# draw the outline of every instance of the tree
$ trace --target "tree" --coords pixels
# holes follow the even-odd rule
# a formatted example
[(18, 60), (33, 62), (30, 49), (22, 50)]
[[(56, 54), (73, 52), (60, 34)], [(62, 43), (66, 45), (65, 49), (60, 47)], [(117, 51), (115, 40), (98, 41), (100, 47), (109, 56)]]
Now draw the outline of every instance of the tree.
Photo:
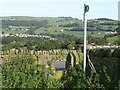
[(82, 40), (81, 38), (77, 40), (76, 43), (77, 44), (83, 44), (83, 38)]
[(93, 74), (89, 76), (86, 76), (86, 74), (84, 74), (82, 69), (82, 65), (76, 65), (75, 68), (73, 68), (64, 73), (64, 76), (62, 78), (64, 85), (65, 88), (104, 88), (104, 87), (101, 83), (100, 85), (99, 76), (97, 73), (97, 75)]
[(13, 48), (18, 49), (20, 49), (21, 45), (21, 42), (14, 42), (13, 44)]
[[(59, 80), (57, 80), (51, 77), (50, 74), (51, 76), (52, 75), (50, 69), (46, 70), (45, 66), (44, 65), (40, 65), (36, 64), (35, 63), (36, 60), (30, 55), (26, 54), (27, 55), (16, 56), (15, 58), (11, 58), (11, 60), (2, 65), (2, 73), (3, 77), (1, 78), (3, 78), (2, 83), (2, 88), (58, 88), (62, 87), (62, 85)], [(47, 78), (46, 73), (50, 75), (48, 76)]]
[(101, 38), (97, 40), (96, 43), (96, 44), (101, 45), (105, 45), (103, 44), (108, 43), (107, 39), (105, 38)]

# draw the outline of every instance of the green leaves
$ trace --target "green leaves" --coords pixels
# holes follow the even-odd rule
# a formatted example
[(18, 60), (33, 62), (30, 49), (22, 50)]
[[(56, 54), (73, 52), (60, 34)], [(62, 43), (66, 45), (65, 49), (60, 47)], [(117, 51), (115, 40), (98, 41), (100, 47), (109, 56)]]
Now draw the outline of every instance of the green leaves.
[(93, 74), (89, 76), (87, 76), (83, 73), (82, 69), (82, 65), (76, 65), (75, 68), (74, 67), (71, 71), (67, 71), (63, 77), (62, 79), (64, 83), (66, 80), (66, 85), (64, 85), (68, 88), (103, 88), (103, 84), (102, 86), (99, 81), (99, 76), (97, 75), (93, 75)]
[(47, 68), (43, 65), (41, 65), (35, 64), (36, 59), (34, 59), (32, 55), (26, 54), (22, 55), (16, 56), (10, 59), (9, 61), (2, 65), (3, 70), (2, 71), (2, 76), (3, 74), (2, 80), (3, 78), (2, 83), (2, 88), (63, 88), (63, 85), (60, 80), (53, 78), (53, 73), (51, 68)]
[(60, 82), (56, 80), (51, 78), (52, 77), (46, 77), (45, 73), (51, 74), (52, 73), (48, 70), (50, 70), (49, 68), (46, 72), (46, 69), (44, 65), (36, 65), (35, 63), (35, 59), (31, 57), (33, 56), (27, 55), (22, 55), (22, 57), (18, 56), (15, 57), (10, 60), (4, 64), (2, 66), (3, 70), (2, 71), (3, 78), (2, 85), (3, 83), (2, 87), (5, 88), (45, 88), (43, 87), (49, 88), (62, 86), (62, 84), (60, 84)]

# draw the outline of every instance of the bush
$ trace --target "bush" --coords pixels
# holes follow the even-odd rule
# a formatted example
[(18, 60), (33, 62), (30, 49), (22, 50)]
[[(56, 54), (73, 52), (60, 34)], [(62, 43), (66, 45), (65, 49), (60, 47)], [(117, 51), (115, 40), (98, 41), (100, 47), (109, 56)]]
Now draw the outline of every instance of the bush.
[(62, 78), (62, 79), (65, 84), (64, 83), (65, 88), (104, 88), (104, 87), (101, 83), (100, 85), (99, 79), (99, 75), (97, 74), (93, 74), (89, 76), (85, 75), (82, 70), (82, 65), (76, 65), (74, 69), (73, 67), (73, 69), (69, 71), (69, 70), (66, 72)]
[(17, 56), (13, 58), (11, 58), (11, 60), (2, 65), (2, 73), (3, 77), (1, 78), (3, 78), (2, 83), (2, 88), (55, 88), (62, 87), (62, 84), (58, 81), (49, 76), (50, 74), (51, 76), (52, 72), (50, 68), (46, 69), (44, 65), (36, 65), (35, 63), (35, 59), (31, 57), (33, 56), (28, 55), (25, 55), (21, 56)]

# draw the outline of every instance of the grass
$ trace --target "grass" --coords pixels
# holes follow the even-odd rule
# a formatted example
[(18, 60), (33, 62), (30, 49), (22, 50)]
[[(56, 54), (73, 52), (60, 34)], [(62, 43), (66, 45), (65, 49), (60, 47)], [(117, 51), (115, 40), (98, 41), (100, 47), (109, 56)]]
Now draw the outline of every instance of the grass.
[(49, 34), (64, 34), (62, 33), (69, 35), (73, 35), (78, 37), (82, 37), (83, 33), (84, 32), (78, 31), (67, 31), (61, 32), (61, 30), (67, 29), (71, 29), (75, 27), (69, 27), (71, 28), (67, 27), (68, 28), (60, 27), (50, 28), (52, 27), (49, 28), (41, 28), (35, 31), (36, 34), (46, 33)]
[[(36, 30), (35, 29), (35, 34), (39, 34), (43, 33), (50, 34), (58, 34), (56, 35), (60, 34), (64, 34), (63, 33), (67, 35), (72, 35), (78, 37), (83, 37), (83, 31), (63, 31), (63, 32), (60, 30), (69, 29), (69, 30), (74, 28), (76, 27), (55, 27), (43, 28), (44, 27), (40, 28)], [(87, 31), (87, 36), (101, 37), (104, 37), (105, 34), (98, 34), (95, 32)], [(2, 31), (6, 33), (16, 33), (14, 34), (19, 33), (24, 33), (27, 31), (23, 31), (21, 30), (17, 31), (13, 30), (15, 31), (3, 29)], [(20, 27), (15, 27), (15, 29), (19, 28)], [(28, 27), (21, 27), (24, 28), (30, 28)], [(13, 28), (13, 27), (12, 26), (12, 28)]]
[(62, 32), (59, 30), (69, 29), (73, 29), (75, 27), (51, 27), (47, 28), (42, 28), (35, 30), (36, 35), (37, 34), (44, 33), (54, 33), (57, 32), (55, 33)]
[(118, 36), (114, 36), (114, 37), (107, 38), (107, 41), (110, 43), (114, 44), (116, 40), (117, 42), (118, 40)]
[[(79, 37), (83, 37), (83, 31), (65, 31), (63, 32), (60, 30), (69, 29), (69, 30), (74, 28), (76, 27), (52, 27), (55, 26), (60, 25), (64, 25), (68, 24), (77, 23), (81, 25), (81, 26), (83, 25), (83, 21), (82, 20), (78, 20), (74, 18), (68, 17), (37, 17), (21, 16), (12, 16), (8, 17), (2, 17), (3, 20), (8, 20), (12, 19), (21, 20), (27, 20), (29, 21), (34, 20), (39, 21), (44, 20), (48, 20), (48, 25), (52, 26), (48, 28), (45, 28), (43, 27), (36, 30), (35, 29), (35, 34), (47, 33), (48, 34), (61, 34), (63, 33), (69, 35), (67, 34), (72, 35)], [(107, 30), (111, 30), (113, 31), (119, 26), (117, 25), (100, 25), (101, 29)], [(105, 34), (97, 34), (95, 30), (94, 32), (87, 31), (87, 36), (102, 37), (104, 37)], [(27, 31), (20, 31), (22, 30), (17, 31), (13, 31), (5, 29), (1, 30), (6, 33), (24, 33)], [(102, 21), (100, 22), (109, 23), (116, 24), (119, 22), (115, 21), (109, 21), (105, 20), (101, 20), (98, 22)], [(16, 29), (20, 28), (19, 26), (17, 27), (16, 25), (15, 27), (11, 27), (12, 29)], [(22, 29), (31, 28), (28, 26), (24, 26), (26, 27), (21, 27)], [(96, 27), (92, 27), (94, 28), (90, 28), (94, 30), (95, 28), (96, 30)], [(1, 16), (0, 18), (1, 20)], [(111, 40), (110, 42), (112, 42)]]
[(63, 71), (56, 71), (55, 74), (54, 78), (56, 79), (60, 79), (63, 75)]
[(2, 32), (9, 33), (17, 34), (20, 33), (25, 33), (27, 31), (23, 31), (19, 30), (20, 31), (14, 31), (2, 29)]
[(13, 26), (15, 27), (11, 27), (11, 29), (21, 29), (19, 28), (23, 29), (27, 29), (31, 27), (27, 26), (22, 27), (18, 26)]
[(110, 30), (114, 31), (118, 26), (119, 25), (102, 25), (102, 29), (106, 30)]
[[(62, 32), (59, 30), (70, 29), (75, 28), (73, 27), (64, 27), (66, 28), (62, 27), (53, 27), (55, 28), (49, 27), (51, 28), (41, 28), (35, 31), (35, 34), (47, 33), (48, 34), (63, 34), (63, 33), (67, 35), (73, 35), (77, 37), (83, 37), (83, 31), (66, 31)], [(98, 34), (95, 32), (93, 32), (87, 31), (87, 36), (101, 37), (104, 37), (104, 34)]]

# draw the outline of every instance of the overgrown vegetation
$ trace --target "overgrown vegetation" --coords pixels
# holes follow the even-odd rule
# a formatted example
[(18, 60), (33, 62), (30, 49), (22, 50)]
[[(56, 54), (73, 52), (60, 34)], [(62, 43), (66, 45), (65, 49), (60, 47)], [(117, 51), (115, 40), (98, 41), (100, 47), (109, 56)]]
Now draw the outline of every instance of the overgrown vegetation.
[(99, 80), (99, 74), (94, 74), (93, 72), (90, 76), (86, 76), (88, 75), (84, 73), (83, 74), (82, 65), (78, 64), (80, 65), (77, 65), (73, 68), (69, 68), (69, 70), (65, 72), (65, 73), (62, 79), (64, 83), (64, 87), (67, 88), (74, 88), (72, 89), (79, 88), (105, 88), (104, 85), (101, 84)]
[(79, 88), (88, 88), (92, 89), (97, 88), (107, 89), (110, 88), (115, 89), (119, 89), (119, 82), (115, 82), (116, 80), (119, 81), (119, 79), (112, 77), (113, 82), (112, 80), (111, 82), (110, 76), (106, 70), (106, 68), (103, 69), (101, 73), (96, 73), (98, 74), (92, 73), (83, 73), (82, 69), (82, 65), (80, 64), (79, 64), (72, 68), (73, 67), (69, 68), (66, 72), (65, 70), (64, 73), (61, 79), (59, 77), (59, 79), (54, 78), (54, 74), (55, 75), (50, 67), (48, 68), (47, 68), (43, 65), (36, 64), (36, 59), (31, 56), (32, 55), (26, 54), (27, 55), (23, 54), (25, 55), (21, 55), (13, 57), (8, 61), (3, 64), (2, 65), (2, 84), (2, 88), (70, 88), (74, 89)]
[(52, 78), (51, 75), (53, 75), (53, 74), (50, 68), (46, 68), (46, 66), (42, 65), (35, 64), (36, 59), (34, 59), (31, 55), (25, 54), (27, 55), (17, 56), (15, 57), (10, 60), (2, 65), (2, 88), (59, 88), (63, 87), (59, 80)]

